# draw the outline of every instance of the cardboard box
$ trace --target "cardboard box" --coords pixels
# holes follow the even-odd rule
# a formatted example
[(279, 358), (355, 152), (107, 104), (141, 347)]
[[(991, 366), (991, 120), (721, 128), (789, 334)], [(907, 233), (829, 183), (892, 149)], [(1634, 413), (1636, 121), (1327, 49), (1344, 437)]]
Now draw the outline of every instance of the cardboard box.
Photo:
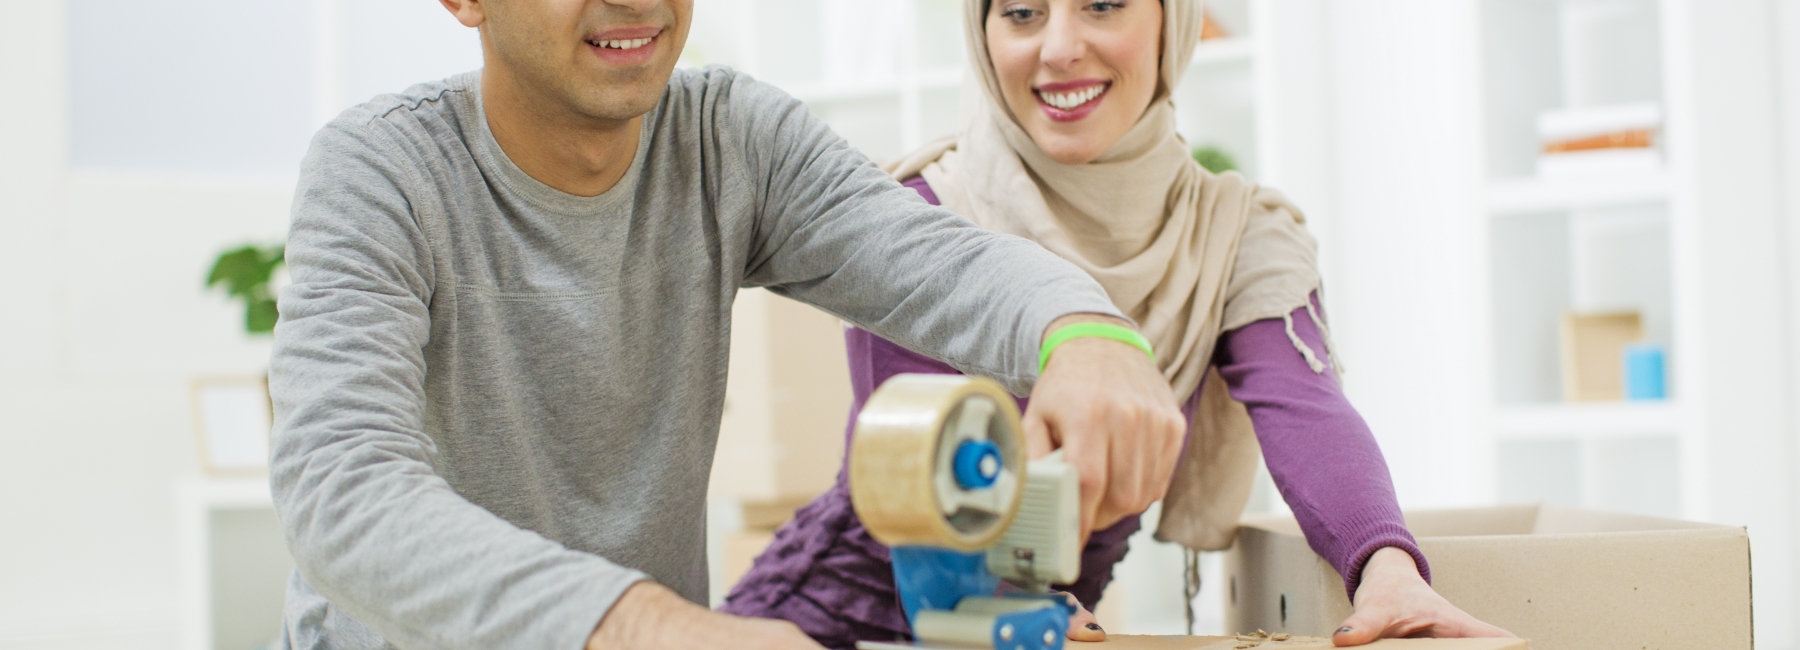
[(1564, 314), (1561, 326), (1563, 385), (1565, 399), (1572, 401), (1592, 401), (1619, 400), (1624, 398), (1623, 364), (1625, 346), (1645, 338), (1640, 316), (1633, 312), (1597, 314)]
[[(1235, 637), (1195, 636), (1110, 635), (1102, 643), (1065, 642), (1064, 650), (1242, 650), (1246, 646), (1261, 650), (1283, 650), (1291, 648), (1333, 648), (1328, 638), (1298, 638), (1279, 642), (1267, 641), (1250, 644)], [(1529, 650), (1527, 642), (1520, 639), (1385, 639), (1360, 647), (1365, 650)], [(860, 642), (857, 647), (862, 650), (932, 650), (924, 646), (896, 643)]]
[(756, 558), (761, 555), (773, 540), (774, 535), (772, 531), (752, 529), (733, 532), (726, 536), (723, 545), (723, 583), (728, 589), (736, 585), (753, 566)]
[(797, 499), (804, 502), (830, 489), (843, 463), (845, 428), (852, 399), (843, 329), (838, 319), (817, 309), (757, 288), (740, 291), (733, 309), (730, 357), (724, 409), (709, 487), (709, 498), (775, 502)]
[[(1744, 528), (1545, 505), (1412, 512), (1406, 518), (1431, 566), (1435, 588), (1450, 601), (1475, 616), (1530, 640), (1534, 650), (1748, 650), (1752, 649), (1750, 547)], [(1224, 562), (1227, 627), (1317, 635), (1329, 634), (1352, 612), (1339, 574), (1311, 551), (1292, 517), (1247, 518)]]
[[(1235, 650), (1246, 643), (1234, 637), (1197, 636), (1157, 636), (1109, 635), (1105, 643), (1097, 644), (1070, 642), (1065, 644), (1065, 650), (1078, 650), (1089, 648), (1098, 650)], [(1520, 639), (1384, 639), (1360, 648), (1367, 650), (1528, 650), (1527, 642)], [(1281, 650), (1289, 648), (1333, 648), (1329, 639), (1307, 638), (1278, 642), (1260, 642), (1253, 646), (1257, 650)]]

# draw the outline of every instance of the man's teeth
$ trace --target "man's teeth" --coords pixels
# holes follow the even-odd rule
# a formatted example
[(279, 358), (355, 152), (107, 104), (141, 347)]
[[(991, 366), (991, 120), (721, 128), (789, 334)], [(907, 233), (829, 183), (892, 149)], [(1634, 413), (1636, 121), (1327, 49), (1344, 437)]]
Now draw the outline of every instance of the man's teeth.
[(1066, 93), (1054, 93), (1039, 91), (1039, 95), (1045, 103), (1062, 110), (1069, 110), (1084, 104), (1092, 100), (1105, 90), (1106, 86), (1101, 84), (1089, 87), (1083, 90)]
[(641, 38), (639, 39), (605, 40), (599, 41), (589, 41), (603, 48), (627, 50), (639, 48), (651, 42), (654, 38)]

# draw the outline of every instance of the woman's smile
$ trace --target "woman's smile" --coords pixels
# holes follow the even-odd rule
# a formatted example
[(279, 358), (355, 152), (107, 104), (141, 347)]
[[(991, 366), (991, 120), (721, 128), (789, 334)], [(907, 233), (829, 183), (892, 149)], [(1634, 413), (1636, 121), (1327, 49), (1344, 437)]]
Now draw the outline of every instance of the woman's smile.
[(1072, 81), (1051, 83), (1037, 86), (1033, 90), (1041, 109), (1049, 120), (1060, 122), (1072, 122), (1087, 117), (1101, 104), (1112, 83), (1100, 80), (1085, 79)]

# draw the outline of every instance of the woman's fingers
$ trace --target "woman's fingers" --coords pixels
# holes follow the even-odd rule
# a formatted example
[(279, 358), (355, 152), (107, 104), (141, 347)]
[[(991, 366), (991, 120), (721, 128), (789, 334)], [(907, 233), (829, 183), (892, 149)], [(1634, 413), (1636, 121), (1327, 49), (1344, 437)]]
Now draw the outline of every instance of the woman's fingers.
[(1070, 625), (1067, 636), (1070, 640), (1086, 642), (1097, 642), (1106, 640), (1106, 633), (1098, 623), (1094, 615), (1084, 607), (1071, 595), (1064, 593), (1064, 597), (1068, 599), (1078, 610), (1070, 616)]
[(1382, 638), (1435, 637), (1513, 637), (1508, 631), (1479, 620), (1456, 607), (1425, 583), (1410, 555), (1398, 548), (1389, 547), (1378, 550), (1365, 565), (1362, 584), (1357, 589), (1354, 612), (1331, 637), (1335, 646), (1363, 645)]

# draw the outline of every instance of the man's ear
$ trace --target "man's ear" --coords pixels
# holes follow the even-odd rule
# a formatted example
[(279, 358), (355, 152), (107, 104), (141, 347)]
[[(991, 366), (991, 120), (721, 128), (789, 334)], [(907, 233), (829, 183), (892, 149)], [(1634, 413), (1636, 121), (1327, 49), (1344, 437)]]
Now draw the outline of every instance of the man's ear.
[(438, 0), (442, 5), (455, 16), (458, 21), (466, 27), (476, 28), (485, 23), (485, 0)]

